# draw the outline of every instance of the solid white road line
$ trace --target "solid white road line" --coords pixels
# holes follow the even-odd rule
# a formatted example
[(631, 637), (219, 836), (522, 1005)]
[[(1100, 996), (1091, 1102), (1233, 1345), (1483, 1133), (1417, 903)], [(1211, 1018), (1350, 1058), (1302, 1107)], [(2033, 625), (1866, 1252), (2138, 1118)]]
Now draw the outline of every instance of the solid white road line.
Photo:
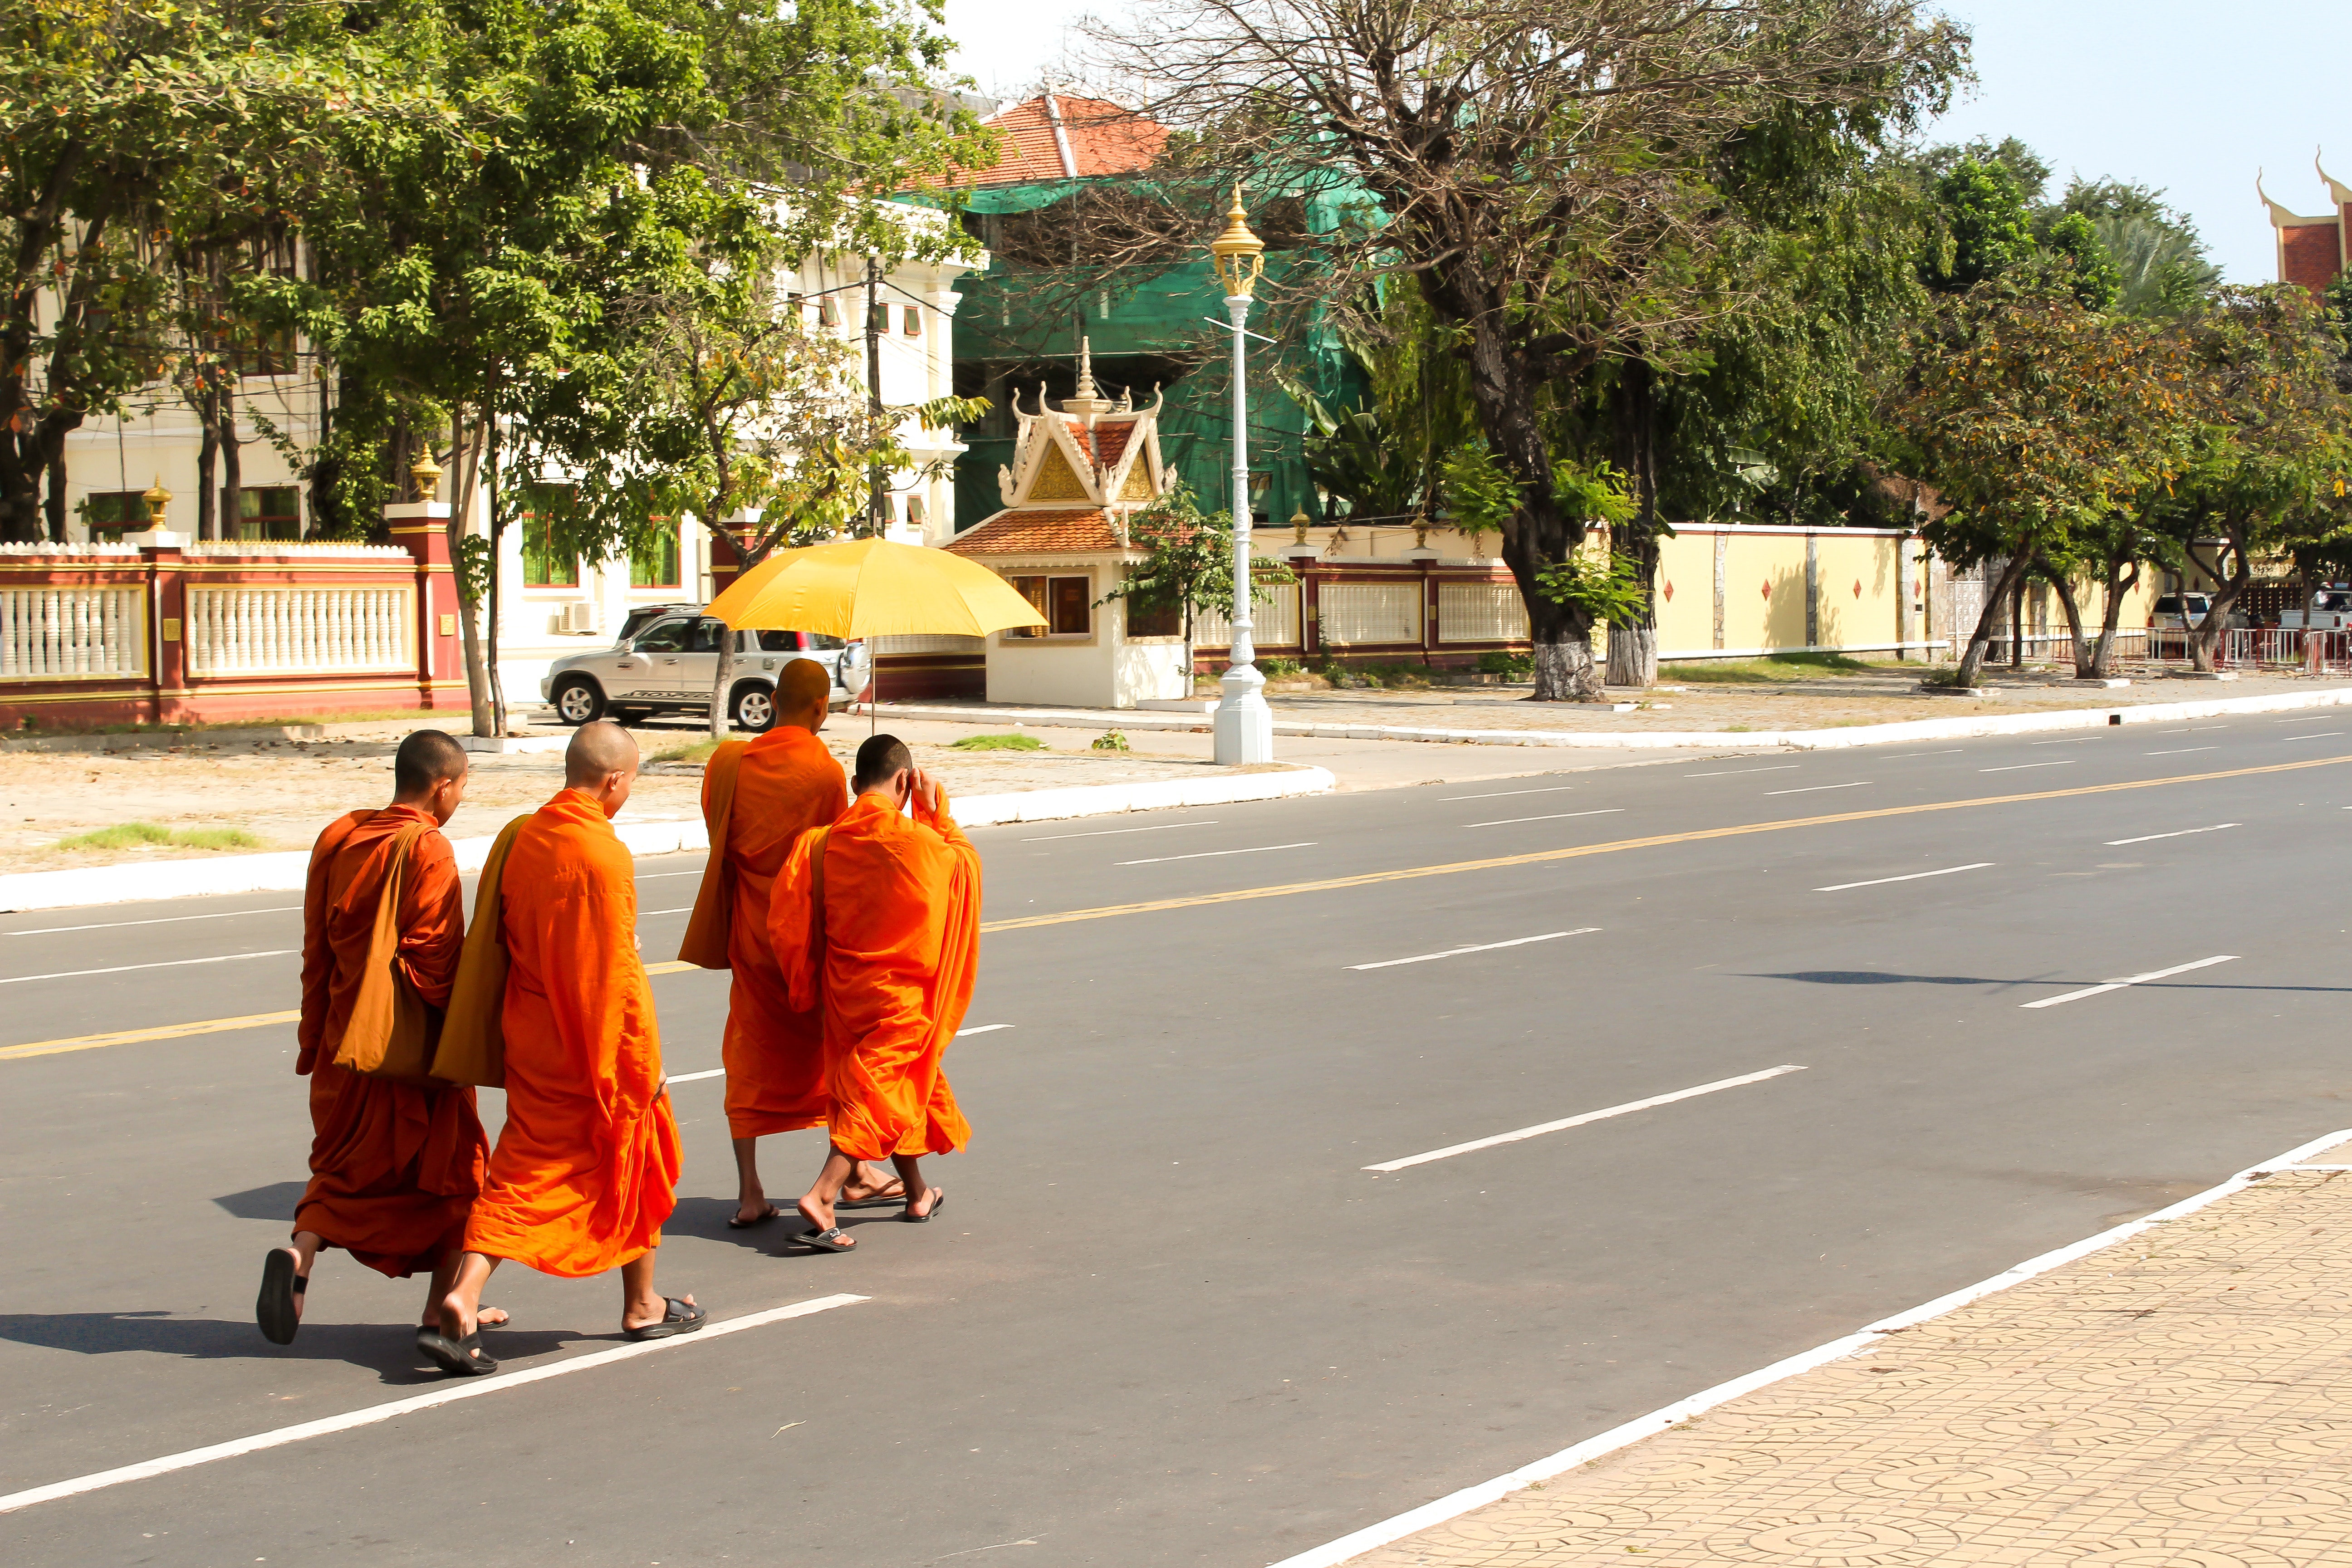
[(2028, 1009), (2045, 1008), (2235, 960), (2238, 955), (2217, 955), (2211, 957), (2088, 987), (2032, 1002), (2020, 1005)]
[(1710, 1388), (1488, 1481), (1455, 1492), (1272, 1565), (1276, 1568), (1334, 1568), (1385, 1544), (1455, 1518), (1510, 1493), (1592, 1463), (1738, 1398), (1830, 1363), (1869, 1352), (1884, 1342), (1883, 1336), (1910, 1328), (2140, 1235), (2154, 1226), (2196, 1212), (2306, 1156), (2352, 1140), (2352, 1130), (2343, 1130), (2315, 1140), (2160, 1211), (2034, 1258), (1989, 1279), (1874, 1323), (1851, 1334)]
[(992, 1025), (970, 1026), (958, 1030), (954, 1037), (961, 1038), (970, 1036), (1008, 1029), (1016, 1026), (1009, 1024), (994, 1024)]
[(1275, 851), (1300, 847), (1316, 847), (1316, 840), (1297, 843), (1208, 852), (1197, 852), (1182, 855), (1145, 858), (1132, 861), (1114, 863), (1115, 867), (1132, 866), (1196, 858)]
[(1856, 781), (1852, 783), (1814, 786), (1806, 786), (1777, 791), (1767, 792), (1767, 797), (1854, 787), (1868, 787), (1872, 781)]
[(692, 912), (694, 905), (677, 908), (639, 911), (639, 919), (666, 915)]
[(1576, 812), (1529, 816), (1512, 819), (1496, 819), (1463, 825), (1465, 828), (1564, 819), (1599, 815), (1619, 814), (1626, 808), (1600, 808)]
[(2164, 750), (2144, 753), (2148, 756), (2158, 756), (2185, 754), (2191, 752), (2217, 749), (2217, 746), (2209, 745), (2197, 747)]
[(866, 1300), (862, 1295), (836, 1294), (710, 1323), (694, 1334), (627, 1343), (530, 1370), (453, 1381), (433, 1392), (43, 1486), (0, 1496), (0, 1513), (373, 1424), (465, 1399), (486, 1395), (667, 1349), (707, 1342), (728, 1334)]
[(702, 868), (665, 873), (639, 873), (635, 879), (639, 880), (655, 879), (690, 876), (699, 876), (704, 874)]
[(1019, 842), (1043, 842), (1171, 829), (1216, 825), (1217, 819), (1203, 819), (1177, 823), (1160, 824), (1145, 826), (1107, 830), (1102, 830), (1022, 838)]
[(302, 906), (275, 906), (261, 909), (219, 913), (33, 929), (0, 933), (9, 936), (63, 933), (205, 920), (215, 920), (276, 912), (299, 912)]
[(1602, 928), (1579, 928), (1575, 930), (1546, 933), (1502, 942), (1460, 947), (1441, 952), (1395, 960), (1377, 962), (1346, 966), (1352, 971), (1366, 971), (1433, 961), (1467, 953), (1496, 950), (1599, 931)]
[(1462, 1154), (1542, 1135), (1807, 1069), (1803, 1066), (1783, 1065), (1770, 1069), (1736, 1077), (1441, 1149), (1391, 1162), (1362, 1167), (1364, 1171), (1385, 1173)]
[(1685, 774), (1685, 778), (1701, 778), (1721, 776), (1732, 776), (1774, 771), (1792, 771), (1801, 764), (1780, 764), (1762, 768), (1733, 770)]
[(1958, 754), (1965, 748), (1952, 748), (1926, 752), (1895, 754), (1897, 760), (1903, 759), (1951, 754)]
[(2042, 746), (2061, 744), (2073, 744), (2083, 743), (2091, 737), (2077, 736), (2056, 740), (2030, 743), (2034, 746)]
[(1980, 862), (1940, 869), (1819, 888), (1812, 889), (1819, 892), (1830, 892), (1937, 877), (1991, 867), (1997, 863)]
[(2122, 840), (2105, 841), (2105, 847), (2118, 847), (2178, 837), (2191, 836), (2238, 827), (2244, 825), (2236, 823), (2226, 823), (2206, 827), (2130, 837)]
[(1979, 768), (1979, 773), (1986, 773), (2013, 771), (2058, 765), (2072, 765), (2074, 759), (2055, 760), (2026, 764), (2013, 764), (1987, 768)]
[(1579, 786), (1543, 786), (1545, 787), (1476, 794), (1453, 797), (1440, 797), (1440, 803), (1444, 803), (1528, 795), (1541, 793), (1557, 793), (1573, 790)]
[(2282, 739), (2294, 740), (2338, 737), (2344, 735), (2347, 731), (2326, 731), (2285, 737)]
[(0, 978), (0, 984), (83, 977), (161, 968), (215, 963), (268, 957), (294, 955), (299, 950), (272, 950), (267, 951), (178, 961), (117, 966), (89, 970)]

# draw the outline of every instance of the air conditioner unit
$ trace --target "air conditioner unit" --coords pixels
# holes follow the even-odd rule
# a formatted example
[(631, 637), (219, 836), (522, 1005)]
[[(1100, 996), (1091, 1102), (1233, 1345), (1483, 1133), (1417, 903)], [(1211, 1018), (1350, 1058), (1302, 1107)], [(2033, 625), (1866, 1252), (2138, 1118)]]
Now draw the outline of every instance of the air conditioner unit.
[(593, 633), (594, 628), (594, 605), (584, 603), (564, 605), (562, 614), (560, 630), (566, 634)]

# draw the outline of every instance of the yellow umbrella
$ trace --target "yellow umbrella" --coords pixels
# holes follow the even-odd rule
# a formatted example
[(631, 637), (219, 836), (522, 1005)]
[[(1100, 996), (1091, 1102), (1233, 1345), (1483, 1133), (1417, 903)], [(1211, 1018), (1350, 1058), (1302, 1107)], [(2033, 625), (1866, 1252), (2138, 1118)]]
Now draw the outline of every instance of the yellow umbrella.
[[(866, 537), (777, 552), (738, 578), (702, 612), (735, 630), (793, 629), (856, 640), (893, 635), (983, 635), (1006, 628), (1046, 624), (1034, 607), (992, 570), (946, 551)], [(878, 710), (878, 665), (874, 666), (868, 695), (869, 714)]]
[(1045, 624), (1034, 607), (992, 570), (946, 551), (865, 538), (777, 552), (740, 576), (702, 613), (735, 629), (795, 629), (856, 640), (890, 635), (983, 635), (1010, 627)]

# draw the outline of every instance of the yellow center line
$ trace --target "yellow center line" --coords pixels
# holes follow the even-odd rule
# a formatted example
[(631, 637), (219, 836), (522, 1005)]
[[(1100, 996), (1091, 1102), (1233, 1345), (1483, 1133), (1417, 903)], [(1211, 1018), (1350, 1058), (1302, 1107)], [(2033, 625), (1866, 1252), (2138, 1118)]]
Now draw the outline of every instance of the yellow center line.
[(2043, 801), (2175, 784), (2210, 782), (2352, 762), (2350, 755), (2217, 772), (2032, 793), (1887, 807), (1640, 837), (1504, 857), (1496, 857), (1314, 880), (1009, 919), (982, 924), (982, 932), (1003, 931), (1307, 893), (1352, 889), (1395, 881), (1526, 866), (1631, 850), (1793, 829), (1922, 814)]
[[(1591, 845), (1067, 911), (983, 922), (982, 932), (996, 932), (1293, 895), (1350, 889), (1423, 878), (1521, 867), (1617, 852), (1801, 828), (1939, 812), (2040, 802), (2178, 784), (2199, 784), (2352, 763), (2352, 754), (2210, 773), (1953, 801), (1925, 803), (1618, 840)], [(0, 1061), (295, 1022), (299, 1012), (286, 1011), (33, 1043), (0, 1048)], [(697, 967), (679, 961), (646, 965), (647, 975), (673, 974)]]

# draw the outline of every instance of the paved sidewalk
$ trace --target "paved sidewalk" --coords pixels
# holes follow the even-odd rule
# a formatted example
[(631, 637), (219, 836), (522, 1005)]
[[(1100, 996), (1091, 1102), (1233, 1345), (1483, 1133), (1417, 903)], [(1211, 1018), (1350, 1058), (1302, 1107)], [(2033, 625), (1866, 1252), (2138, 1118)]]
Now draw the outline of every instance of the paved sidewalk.
[[(2352, 1349), (2344, 1329), (2352, 1300), (2352, 1171), (2280, 1170), (2204, 1206), (1939, 1316), (1876, 1338), (1874, 1348), (1765, 1386), (1650, 1439), (1348, 1561), (1356, 1568), (1551, 1568), (1600, 1563), (1864, 1568), (1989, 1563), (2023, 1568), (2294, 1568), (2352, 1563)], [(2352, 1143), (2303, 1158), (2313, 1165), (2352, 1162)]]

